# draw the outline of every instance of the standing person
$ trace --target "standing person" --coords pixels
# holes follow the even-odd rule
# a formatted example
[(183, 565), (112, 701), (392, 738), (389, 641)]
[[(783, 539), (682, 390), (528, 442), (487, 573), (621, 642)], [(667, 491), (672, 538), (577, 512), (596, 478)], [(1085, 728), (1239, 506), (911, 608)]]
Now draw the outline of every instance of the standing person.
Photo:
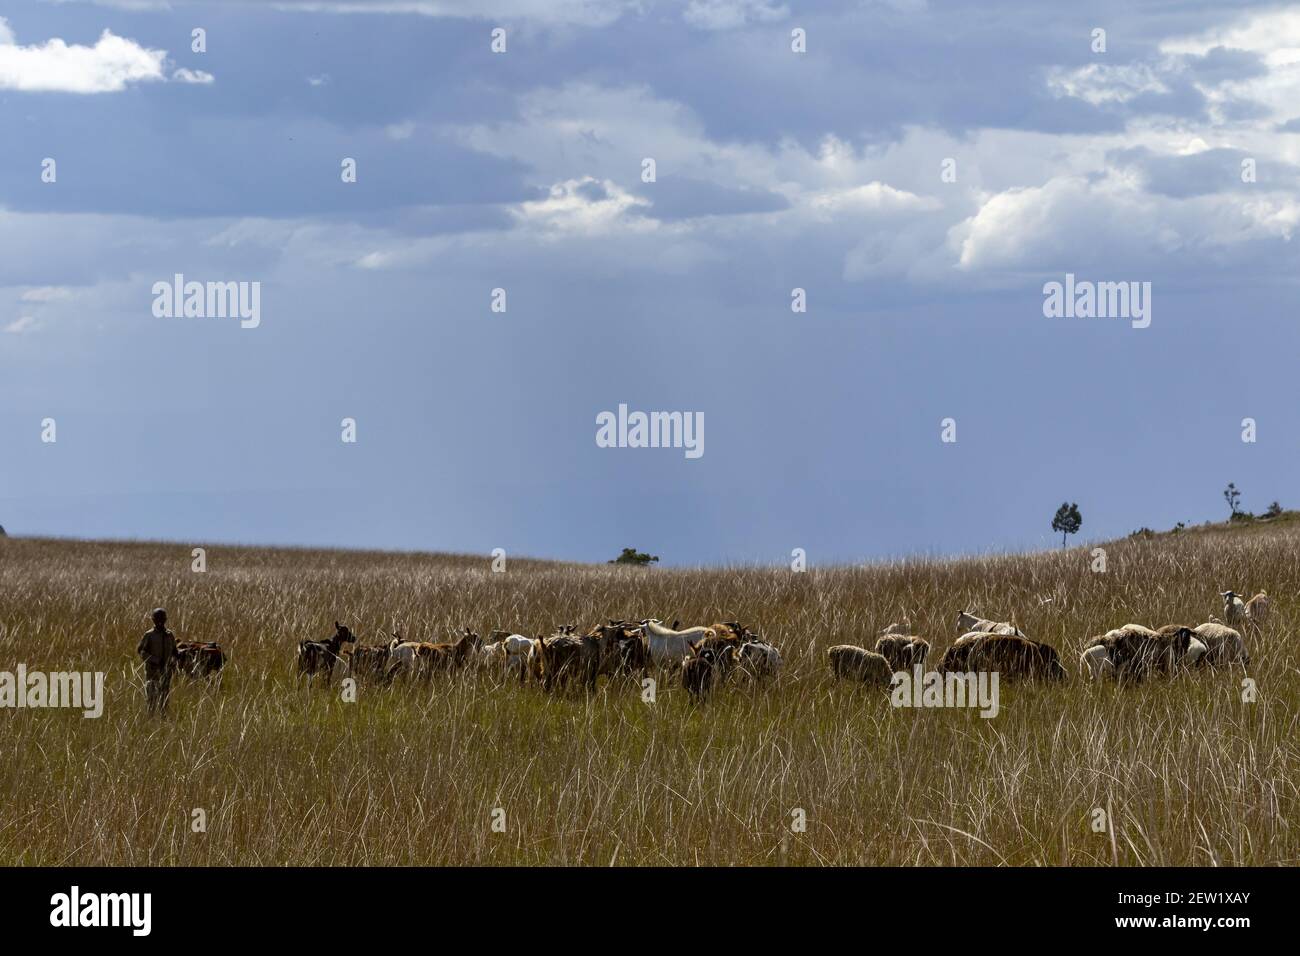
[(154, 627), (144, 635), (137, 647), (137, 653), (144, 662), (146, 671), (146, 691), (147, 713), (152, 714), (156, 711), (165, 716), (170, 687), (170, 682), (176, 659), (177, 647), (174, 634), (166, 628), (167, 615), (165, 609), (157, 608), (151, 614)]

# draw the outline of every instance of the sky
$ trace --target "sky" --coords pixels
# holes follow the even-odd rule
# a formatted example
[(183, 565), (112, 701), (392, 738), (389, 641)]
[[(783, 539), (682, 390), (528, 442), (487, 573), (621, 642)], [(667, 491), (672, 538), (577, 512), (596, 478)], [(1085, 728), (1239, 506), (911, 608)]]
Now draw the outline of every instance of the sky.
[[(1063, 500), (1079, 503), (1082, 543), (1228, 515), (1222, 488), (1235, 481), (1246, 510), (1293, 505), (1300, 469), (1300, 323), (1296, 323), (1300, 169), (1300, 7), (1250, 3), (1060, 4), (919, 0), (799, 3), (770, 0), (282, 0), (9, 0), (0, 11), (0, 523), (12, 534), (434, 550), (602, 561), (632, 545), (671, 564), (788, 563), (801, 548), (809, 565), (1059, 547), (1050, 519)], [(698, 457), (679, 447), (602, 447), (597, 417), (620, 407), (704, 421)], [(257, 321), (166, 313), (155, 287), (174, 278), (258, 289)], [(1147, 315), (1047, 316), (1045, 286), (1072, 281), (1149, 289)]]

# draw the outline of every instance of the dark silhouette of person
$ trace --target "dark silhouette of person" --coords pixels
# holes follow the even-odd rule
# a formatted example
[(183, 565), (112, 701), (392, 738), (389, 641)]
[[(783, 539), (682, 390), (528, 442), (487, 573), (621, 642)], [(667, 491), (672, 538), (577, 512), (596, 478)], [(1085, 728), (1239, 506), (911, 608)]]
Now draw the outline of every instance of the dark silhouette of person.
[(166, 628), (167, 615), (165, 609), (159, 608), (152, 612), (153, 629), (145, 633), (137, 647), (137, 653), (145, 663), (146, 679), (146, 701), (148, 714), (158, 713), (165, 717), (172, 674), (175, 668), (177, 653), (177, 646), (174, 634)]

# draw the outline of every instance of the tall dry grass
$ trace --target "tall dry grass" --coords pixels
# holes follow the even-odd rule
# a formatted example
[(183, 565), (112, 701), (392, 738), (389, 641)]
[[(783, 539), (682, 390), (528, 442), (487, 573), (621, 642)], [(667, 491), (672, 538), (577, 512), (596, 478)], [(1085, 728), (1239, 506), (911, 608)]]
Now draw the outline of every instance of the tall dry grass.
[[(1300, 860), (1297, 723), (1300, 677), (1294, 636), (1300, 587), (1300, 533), (1280, 528), (1261, 534), (1188, 534), (1110, 544), (1107, 574), (1093, 574), (1085, 551), (790, 572), (770, 569), (646, 570), (511, 561), (505, 574), (491, 574), (486, 558), (237, 548), (209, 548), (207, 573), (191, 573), (189, 546), (0, 539), (0, 670), (102, 670), (108, 674), (106, 713), (96, 721), (67, 710), (0, 712), (0, 862), (34, 864), (917, 864), (1120, 865), (1294, 864)], [(601, 683), (595, 697), (556, 697), (483, 679), (360, 689), (357, 703), (295, 685), (291, 668), (297, 639), (327, 636), (336, 617), (372, 643), (397, 626), (409, 637), (444, 638), (467, 626), (541, 633), (560, 623), (646, 616), (697, 623), (738, 618), (783, 647), (787, 671), (765, 692), (730, 685), (704, 706), (693, 706), (680, 688), (665, 685), (650, 706), (635, 686)], [(1242, 673), (1208, 673), (1138, 686), (1003, 686), (1000, 715), (987, 721), (973, 711), (892, 709), (883, 693), (828, 680), (823, 649), (837, 642), (869, 643), (878, 627), (904, 618), (933, 642), (936, 662), (963, 607), (1014, 620), (1034, 637), (1055, 644), (1073, 670), (1082, 640), (1122, 623), (1198, 623), (1217, 612), (1217, 591), (1228, 588), (1272, 595), (1276, 620), (1251, 647), (1258, 702), (1242, 703)], [(219, 689), (178, 682), (167, 722), (147, 719), (133, 649), (151, 608), (165, 604), (179, 638), (221, 640), (233, 657)], [(1093, 832), (1093, 808), (1109, 808), (1111, 832)], [(207, 833), (191, 832), (193, 809), (207, 811)], [(807, 832), (791, 831), (793, 809), (807, 811)], [(505, 810), (505, 833), (491, 829), (495, 808)]]

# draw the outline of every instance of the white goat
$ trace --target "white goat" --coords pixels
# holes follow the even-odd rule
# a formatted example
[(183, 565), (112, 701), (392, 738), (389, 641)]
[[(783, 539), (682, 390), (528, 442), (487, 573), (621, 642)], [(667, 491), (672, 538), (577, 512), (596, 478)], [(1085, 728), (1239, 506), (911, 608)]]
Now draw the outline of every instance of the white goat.
[(1013, 624), (983, 619), (964, 611), (960, 613), (957, 622), (957, 630), (959, 634), (974, 632), (989, 633), (1018, 636), (1024, 638), (1025, 634)]
[(696, 627), (680, 631), (676, 631), (663, 626), (662, 622), (656, 619), (648, 619), (641, 622), (641, 629), (646, 641), (652, 663), (659, 667), (668, 664), (679, 664), (691, 654), (691, 645), (699, 641), (714, 638), (716, 634), (715, 629), (708, 627)]
[(740, 669), (754, 679), (761, 680), (776, 676), (783, 665), (783, 659), (778, 649), (773, 645), (764, 641), (751, 641), (740, 646), (737, 652)]

